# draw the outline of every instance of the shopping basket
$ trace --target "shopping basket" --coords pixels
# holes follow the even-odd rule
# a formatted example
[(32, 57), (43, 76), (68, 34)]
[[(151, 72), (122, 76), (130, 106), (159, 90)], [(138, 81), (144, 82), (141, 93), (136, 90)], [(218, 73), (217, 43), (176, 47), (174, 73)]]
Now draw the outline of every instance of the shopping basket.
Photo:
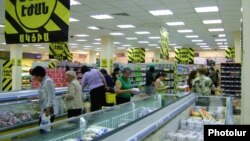
[(109, 104), (116, 104), (116, 94), (115, 93), (107, 92), (106, 92), (105, 96), (106, 94), (106, 103)]

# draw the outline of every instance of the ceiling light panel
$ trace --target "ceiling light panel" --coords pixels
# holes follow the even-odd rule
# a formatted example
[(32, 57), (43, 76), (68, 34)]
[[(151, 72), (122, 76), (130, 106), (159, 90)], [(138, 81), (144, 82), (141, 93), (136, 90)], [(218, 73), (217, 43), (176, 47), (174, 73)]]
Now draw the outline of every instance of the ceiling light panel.
[(115, 32), (111, 33), (108, 34), (115, 36), (121, 36), (125, 34), (123, 33), (118, 32)]
[(224, 28), (215, 28), (211, 29), (208, 29), (209, 32), (219, 32), (224, 31)]
[(150, 34), (150, 32), (146, 31), (139, 31), (135, 32), (136, 34), (141, 35), (146, 34)]
[(88, 28), (94, 30), (99, 30), (101, 28), (94, 26), (90, 26), (86, 28)]
[(133, 25), (117, 25), (117, 27), (122, 28), (135, 28), (135, 26)]
[(81, 39), (79, 39), (75, 41), (83, 42), (86, 42), (88, 40)]
[(176, 26), (185, 25), (185, 23), (183, 22), (167, 22), (166, 24), (170, 26)]
[(78, 22), (80, 20), (73, 18), (71, 18), (70, 16), (69, 22)]
[(219, 10), (220, 9), (216, 6), (212, 6), (208, 7), (196, 7), (195, 10), (197, 13), (201, 13), (210, 12), (218, 12)]
[(203, 42), (203, 40), (192, 40), (192, 42)]
[(226, 37), (226, 34), (219, 34), (218, 37)]
[(160, 37), (158, 36), (154, 36), (150, 37), (147, 38), (151, 39), (160, 39)]
[(105, 14), (101, 14), (103, 15), (93, 15), (89, 16), (92, 17), (92, 18), (100, 20), (105, 19), (113, 19), (113, 17), (109, 15)]
[(218, 24), (222, 23), (222, 20), (218, 19), (216, 20), (203, 20), (203, 23), (206, 24)]
[(221, 45), (218, 47), (223, 48), (228, 48), (230, 46), (226, 45)]
[(209, 48), (209, 46), (199, 46), (202, 48)]
[(88, 37), (90, 35), (84, 34), (77, 34), (74, 36), (81, 37)]
[(157, 44), (148, 44), (148, 46), (157, 46)]
[(188, 35), (184, 37), (188, 38), (199, 38), (199, 36), (197, 35)]
[(203, 45), (207, 45), (207, 43), (196, 43), (196, 45), (203, 46)]
[(138, 43), (145, 44), (150, 43), (147, 41), (138, 41)]
[(119, 42), (113, 42), (113, 44), (122, 44)]
[(70, 0), (70, 4), (71, 6), (80, 5), (81, 3), (75, 0)]
[(139, 38), (135, 37), (128, 37), (125, 39), (130, 40), (137, 40)]
[(186, 29), (184, 30), (177, 30), (177, 32), (182, 33), (192, 33), (193, 31), (194, 30)]
[(5, 26), (0, 24), (0, 27), (5, 27)]
[(133, 45), (124, 44), (126, 45), (121, 45), (124, 47), (131, 47)]
[(169, 15), (173, 15), (173, 12), (169, 10), (153, 10), (148, 12), (154, 16), (158, 16)]
[(216, 42), (226, 42), (228, 40), (226, 39), (215, 39)]

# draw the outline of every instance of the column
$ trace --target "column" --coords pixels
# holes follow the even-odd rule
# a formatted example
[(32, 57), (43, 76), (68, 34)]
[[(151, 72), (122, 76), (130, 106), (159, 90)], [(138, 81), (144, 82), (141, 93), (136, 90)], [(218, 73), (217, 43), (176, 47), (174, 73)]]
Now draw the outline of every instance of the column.
[(110, 72), (111, 74), (113, 67), (113, 41), (112, 37), (108, 36), (102, 36), (101, 39), (101, 51), (100, 56), (101, 68), (103, 68), (107, 70), (109, 74)]
[(96, 64), (96, 52), (94, 51), (89, 51), (89, 63), (92, 64)]
[(156, 63), (160, 62), (160, 49), (155, 49), (154, 52), (154, 62), (156, 62)]
[(241, 63), (241, 33), (242, 32), (238, 31), (234, 33), (234, 40), (235, 54), (235, 62), (237, 63)]
[(250, 97), (249, 77), (250, 63), (250, 41), (248, 38), (250, 35), (250, 8), (249, 10), (250, 5), (250, 1), (248, 0), (242, 0), (243, 12), (242, 11), (243, 17), (243, 53), (242, 72), (241, 76), (242, 82), (241, 80), (242, 89), (241, 104), (242, 102), (241, 109), (241, 123), (244, 124), (250, 124), (250, 117), (249, 119), (250, 111), (249, 109), (250, 105), (250, 101), (249, 103)]
[(14, 59), (15, 61), (14, 65), (15, 64), (12, 68), (12, 90), (14, 91), (21, 90), (22, 88), (22, 65), (17, 61), (22, 61), (22, 47), (17, 45), (10, 45), (10, 59)]

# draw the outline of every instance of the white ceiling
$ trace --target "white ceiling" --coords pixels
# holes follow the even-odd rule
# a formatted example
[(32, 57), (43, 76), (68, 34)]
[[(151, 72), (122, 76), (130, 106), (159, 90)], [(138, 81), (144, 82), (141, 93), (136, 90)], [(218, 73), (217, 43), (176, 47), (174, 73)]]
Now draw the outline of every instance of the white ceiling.
[[(215, 41), (216, 38), (212, 35), (225, 34), (228, 41), (229, 46), (233, 46), (234, 42), (234, 32), (240, 31), (241, 7), (241, 0), (76, 0), (81, 3), (81, 5), (71, 6), (71, 17), (80, 20), (79, 22), (74, 22), (70, 23), (69, 40), (70, 43), (78, 43), (78, 48), (71, 50), (83, 50), (84, 45), (92, 45), (92, 50), (96, 48), (100, 48), (100, 45), (94, 45), (95, 39), (105, 35), (110, 36), (109, 32), (121, 32), (126, 35), (120, 36), (113, 36), (114, 41), (121, 42), (121, 45), (115, 45), (115, 48), (123, 45), (124, 44), (129, 44), (135, 47), (144, 47), (152, 50), (156, 47), (151, 47), (146, 44), (139, 44), (138, 41), (149, 41), (149, 44), (157, 44), (159, 47), (159, 39), (155, 40), (147, 38), (150, 36), (159, 36), (159, 27), (163, 26), (170, 32), (170, 42), (185, 47), (192, 47), (200, 49), (198, 46), (189, 39), (185, 38), (185, 35), (200, 35), (199, 39), (203, 40), (209, 46), (214, 49), (219, 49)], [(218, 6), (220, 12), (204, 13), (196, 13), (194, 9), (196, 7), (205, 7), (207, 6)], [(175, 14), (166, 16), (153, 16), (147, 11), (154, 10), (158, 10), (161, 9), (169, 9)], [(94, 15), (97, 14), (108, 14), (114, 17), (114, 19), (103, 20), (99, 20), (91, 18), (90, 15)], [(48, 44), (43, 44), (46, 49), (38, 49), (32, 46), (24, 48), (26, 52), (47, 52), (48, 48)], [(203, 24), (202, 20), (210, 20), (213, 19), (221, 19), (223, 24), (205, 25)], [(3, 24), (4, 18), (4, 0), (0, 0), (0, 24)], [(169, 22), (173, 22), (175, 21), (181, 21), (186, 24), (183, 26), (169, 26), (164, 23)], [(116, 26), (122, 24), (131, 24), (135, 26), (135, 28), (129, 29), (121, 29)], [(209, 32), (207, 28), (224, 28), (225, 32)], [(194, 33), (177, 33), (178, 29), (192, 29)], [(0, 28), (0, 43), (4, 42), (4, 28)], [(136, 31), (148, 31), (152, 34), (146, 35), (138, 35), (134, 33)], [(93, 30), (86, 28), (89, 26), (96, 26), (104, 28), (100, 30)], [(75, 37), (76, 34), (88, 34), (90, 37)], [(115, 16), (116, 13), (126, 13), (130, 16)], [(126, 40), (127, 37), (136, 37), (139, 39), (130, 41)], [(88, 40), (85, 42), (78, 42), (77, 39), (83, 39)], [(8, 50), (8, 47), (0, 44), (0, 48), (4, 48)], [(73, 38), (70, 37), (73, 34)]]

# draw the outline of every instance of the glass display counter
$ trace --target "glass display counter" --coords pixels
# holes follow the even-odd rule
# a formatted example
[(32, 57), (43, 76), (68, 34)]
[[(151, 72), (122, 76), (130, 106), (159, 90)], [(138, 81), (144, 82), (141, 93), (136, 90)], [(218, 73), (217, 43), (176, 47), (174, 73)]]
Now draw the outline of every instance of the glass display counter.
[[(41, 141), (81, 141), (100, 140), (109, 141), (118, 139), (122, 141), (126, 140), (130, 141), (141, 140), (164, 140), (169, 132), (177, 132), (180, 128), (182, 120), (187, 120), (191, 115), (193, 110), (195, 113), (201, 109), (205, 109), (216, 121), (224, 121), (224, 124), (230, 124), (231, 120), (231, 103), (230, 98), (220, 97), (198, 97), (192, 93), (187, 95), (154, 95), (126, 103), (121, 105), (117, 105), (100, 111), (85, 114), (81, 116), (72, 118), (46, 125), (42, 127), (33, 128), (10, 134), (0, 136), (0, 140), (7, 141), (34, 141), (32, 140)], [(209, 116), (205, 115), (204, 119), (210, 120)], [(196, 118), (203, 118), (202, 115), (196, 115)]]

